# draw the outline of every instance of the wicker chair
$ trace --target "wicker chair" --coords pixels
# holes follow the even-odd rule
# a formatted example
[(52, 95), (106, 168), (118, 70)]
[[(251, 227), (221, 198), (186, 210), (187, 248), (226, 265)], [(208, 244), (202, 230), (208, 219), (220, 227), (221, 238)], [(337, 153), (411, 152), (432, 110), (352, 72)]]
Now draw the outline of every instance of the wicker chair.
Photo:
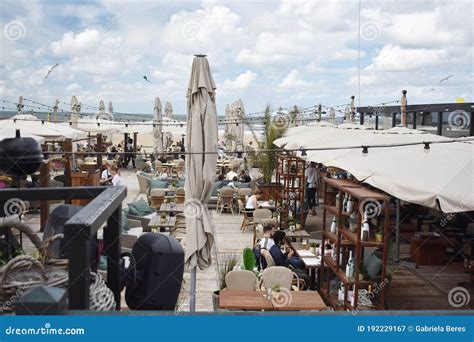
[[(246, 203), (247, 199), (251, 196), (253, 192), (252, 189), (248, 188), (240, 188), (242, 189), (238, 189), (237, 196), (238, 200), (240, 200), (244, 203)], [(239, 210), (240, 212), (240, 208), (239, 206)]]
[(228, 290), (241, 291), (254, 291), (256, 288), (257, 278), (254, 272), (246, 270), (233, 270), (226, 274), (225, 279), (225, 283)]
[(264, 288), (272, 288), (275, 286), (289, 290), (299, 291), (304, 281), (299, 279), (296, 273), (294, 273), (291, 269), (281, 266), (272, 266), (265, 269), (262, 274), (262, 284)]
[(175, 194), (176, 199), (176, 203), (184, 203), (185, 199), (185, 189), (183, 188), (178, 188), (176, 191), (176, 196)]
[(226, 208), (229, 208), (233, 216), (234, 212), (234, 189), (229, 187), (224, 187), (219, 190), (217, 205), (217, 212), (220, 213)]
[(270, 219), (271, 221), (273, 216), (271, 210), (267, 209), (255, 209), (253, 212), (253, 223), (254, 231), (253, 242), (254, 246), (257, 238), (257, 225), (267, 223)]
[(155, 188), (156, 189), (151, 189), (150, 194), (150, 206), (156, 209), (158, 209), (164, 201), (166, 193), (166, 191), (165, 189)]
[(242, 200), (238, 199), (238, 207), (241, 214), (242, 212), (243, 216), (243, 221), (241, 225), (241, 230), (244, 232), (247, 228), (249, 226), (253, 226), (253, 217), (249, 217), (248, 214), (249, 213), (254, 211), (250, 211), (246, 210), (243, 204)]

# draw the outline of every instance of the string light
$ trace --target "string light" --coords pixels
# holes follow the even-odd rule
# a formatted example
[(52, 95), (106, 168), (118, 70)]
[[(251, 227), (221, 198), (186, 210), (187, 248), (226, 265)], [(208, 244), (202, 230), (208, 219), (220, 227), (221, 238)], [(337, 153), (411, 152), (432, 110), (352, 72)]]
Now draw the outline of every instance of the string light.
[(362, 155), (363, 157), (367, 157), (368, 153), (368, 146), (362, 146)]
[(430, 149), (430, 143), (428, 142), (423, 142), (424, 144), (424, 151), (425, 153), (429, 153)]

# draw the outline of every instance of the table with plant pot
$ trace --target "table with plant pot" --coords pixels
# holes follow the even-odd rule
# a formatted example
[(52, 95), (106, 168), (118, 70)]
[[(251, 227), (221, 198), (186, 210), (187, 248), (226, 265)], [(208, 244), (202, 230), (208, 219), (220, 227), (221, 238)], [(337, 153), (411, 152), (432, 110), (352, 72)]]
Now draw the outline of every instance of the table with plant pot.
[(296, 255), (302, 260), (305, 266), (309, 273), (310, 278), (310, 282), (309, 286), (312, 291), (318, 288), (318, 284), (316, 281), (316, 275), (320, 276), (321, 261), (321, 257), (316, 254), (314, 250), (310, 247), (300, 242), (291, 242), (290, 247), (294, 250)]

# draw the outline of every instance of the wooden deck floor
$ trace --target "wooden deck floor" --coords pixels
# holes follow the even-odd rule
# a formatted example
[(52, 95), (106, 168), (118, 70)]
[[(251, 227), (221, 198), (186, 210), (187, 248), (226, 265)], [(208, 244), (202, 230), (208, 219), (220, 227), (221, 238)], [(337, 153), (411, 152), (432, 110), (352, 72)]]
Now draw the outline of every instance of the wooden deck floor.
[[(398, 266), (394, 272), (392, 282), (387, 292), (387, 308), (391, 310), (428, 310), (455, 309), (448, 300), (448, 293), (460, 283), (469, 281), (469, 276), (463, 273), (460, 266), (452, 263), (442, 267), (423, 267), (412, 269)], [(242, 218), (240, 215), (223, 214), (219, 215), (214, 211), (212, 211), (215, 228), (215, 239), (218, 256), (227, 253), (234, 253), (241, 258), (243, 248), (252, 246), (252, 234), (250, 230), (244, 233), (239, 230)], [(212, 292), (217, 289), (217, 274), (215, 264), (205, 270), (197, 270), (196, 309), (200, 311), (213, 311)], [(132, 201), (138, 194), (138, 184), (134, 172), (130, 170), (123, 170), (122, 176), (128, 188), (128, 194), (123, 206)], [(185, 282), (180, 297), (178, 310), (185, 312), (189, 310), (189, 290), (190, 272), (186, 270), (184, 276)], [(322, 209), (320, 204), (317, 216), (309, 216), (307, 220), (307, 230), (311, 232), (320, 231), (322, 224)], [(39, 230), (39, 213), (34, 214), (27, 214), (26, 221)], [(460, 309), (474, 309), (474, 293), (471, 286), (466, 288), (471, 299), (469, 303)], [(24, 238), (24, 248), (27, 253), (33, 253), (33, 246)], [(125, 310), (126, 306), (124, 299), (121, 303)]]

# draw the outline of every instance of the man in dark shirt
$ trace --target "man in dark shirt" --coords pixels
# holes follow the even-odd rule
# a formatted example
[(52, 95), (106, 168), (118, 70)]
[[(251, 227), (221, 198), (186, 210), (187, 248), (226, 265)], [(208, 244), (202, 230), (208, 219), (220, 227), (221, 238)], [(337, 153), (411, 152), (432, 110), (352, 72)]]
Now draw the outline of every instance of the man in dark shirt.
[(290, 249), (288, 252), (282, 253), (281, 246), (283, 245), (284, 241), (286, 235), (284, 231), (279, 230), (273, 233), (273, 238), (275, 245), (272, 246), (269, 251), (273, 259), (274, 259), (275, 265), (280, 266), (289, 267), (290, 265), (298, 269), (304, 269), (304, 265), (301, 259), (295, 256), (294, 255), (294, 251)]

